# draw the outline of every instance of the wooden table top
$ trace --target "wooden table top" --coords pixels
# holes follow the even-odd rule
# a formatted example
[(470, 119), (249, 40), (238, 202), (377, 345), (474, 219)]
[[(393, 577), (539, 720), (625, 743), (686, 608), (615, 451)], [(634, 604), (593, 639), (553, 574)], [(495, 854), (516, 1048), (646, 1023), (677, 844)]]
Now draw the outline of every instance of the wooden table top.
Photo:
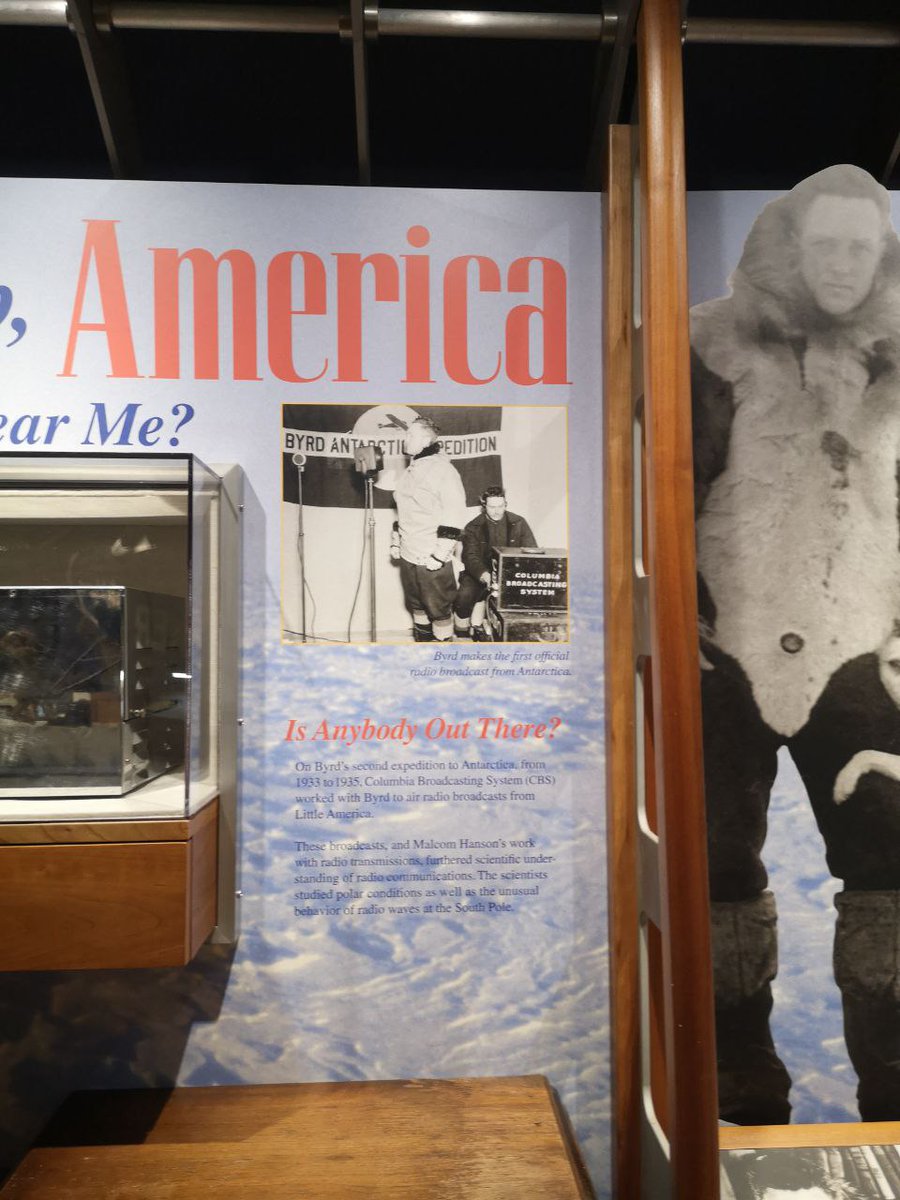
[(77, 1093), (68, 1099), (0, 1193), (2, 1200), (195, 1200), (213, 1196), (220, 1200), (409, 1200), (590, 1200), (593, 1194), (563, 1112), (546, 1080), (541, 1075), (504, 1078), (210, 1087)]
[(798, 1147), (900, 1144), (900, 1122), (844, 1122), (836, 1123), (772, 1125), (768, 1126), (720, 1126), (719, 1131), (719, 1146), (723, 1150), (766, 1148), (793, 1148)]

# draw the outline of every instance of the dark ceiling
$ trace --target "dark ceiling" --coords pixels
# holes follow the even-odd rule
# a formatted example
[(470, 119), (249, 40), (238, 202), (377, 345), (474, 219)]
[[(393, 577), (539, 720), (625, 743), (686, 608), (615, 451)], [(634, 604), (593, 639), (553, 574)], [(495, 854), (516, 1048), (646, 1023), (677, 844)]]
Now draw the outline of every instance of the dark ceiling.
[(687, 40), (684, 53), (687, 169), (689, 186), (698, 189), (735, 188), (785, 188), (824, 166), (838, 162), (855, 162), (889, 185), (900, 186), (895, 153), (900, 132), (900, 0), (691, 0), (687, 29), (692, 18), (721, 17), (887, 24), (893, 26), (894, 45), (864, 48), (843, 45), (696, 45)]
[[(900, 0), (690, 0), (684, 54), (688, 184), (690, 188), (784, 187), (832, 161), (853, 161), (898, 186), (896, 147), (900, 126)], [(609, 69), (624, 81), (619, 119), (628, 117), (633, 66), (616, 57), (610, 42), (380, 36), (366, 44), (372, 182), (383, 185), (578, 189), (594, 181), (585, 173)], [(353, 42), (336, 34), (221, 32), (124, 28), (114, 18), (115, 32), (106, 35), (126, 83), (134, 114), (140, 161), (134, 173), (154, 179), (350, 184), (358, 182)], [(77, 37), (66, 28), (2, 24), (0, 172), (6, 175), (108, 177), (111, 171)], [(709, 17), (894, 24), (894, 46), (703, 44), (692, 35)], [(632, 6), (629, 0), (508, 0), (491, 0), (467, 9), (601, 14), (620, 10), (621, 29)], [(445, 9), (461, 0), (419, 0), (417, 8)], [(118, 0), (112, 14), (126, 11), (129, 0)]]

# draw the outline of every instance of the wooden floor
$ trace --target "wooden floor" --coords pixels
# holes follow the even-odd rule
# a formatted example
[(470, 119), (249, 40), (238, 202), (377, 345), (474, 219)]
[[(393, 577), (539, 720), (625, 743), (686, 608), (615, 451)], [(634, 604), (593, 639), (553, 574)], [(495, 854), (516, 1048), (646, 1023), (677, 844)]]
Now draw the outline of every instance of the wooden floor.
[(3, 1189), (2, 1200), (237, 1200), (408, 1200), (591, 1200), (593, 1195), (564, 1115), (552, 1090), (541, 1075), (509, 1078), (258, 1086), (77, 1093), (69, 1099)]

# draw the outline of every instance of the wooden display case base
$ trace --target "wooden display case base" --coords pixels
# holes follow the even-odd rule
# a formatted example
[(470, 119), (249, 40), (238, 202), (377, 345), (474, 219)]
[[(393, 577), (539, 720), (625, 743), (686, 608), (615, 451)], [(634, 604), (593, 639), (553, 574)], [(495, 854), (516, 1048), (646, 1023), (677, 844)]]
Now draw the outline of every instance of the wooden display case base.
[(429, 1197), (459, 1200), (592, 1200), (594, 1195), (556, 1095), (542, 1076), (502, 1078), (181, 1088), (153, 1091), (76, 1093), (67, 1102), (2, 1190), (2, 1200), (96, 1200), (100, 1197), (179, 1200), (242, 1200), (264, 1196), (268, 1200), (420, 1200)]
[(190, 961), (216, 924), (218, 801), (214, 800), (187, 819), (0, 824), (0, 877), (4, 882), (3, 902), (0, 906), (0, 971), (31, 971), (182, 966)]

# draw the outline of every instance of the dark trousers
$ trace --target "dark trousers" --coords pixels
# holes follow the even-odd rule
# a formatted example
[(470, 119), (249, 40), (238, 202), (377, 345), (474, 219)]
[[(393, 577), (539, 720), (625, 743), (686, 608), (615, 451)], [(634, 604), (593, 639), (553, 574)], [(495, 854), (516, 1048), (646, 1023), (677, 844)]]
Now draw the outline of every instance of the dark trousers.
[(790, 739), (776, 734), (763, 722), (741, 667), (725, 655), (705, 648), (714, 668), (701, 673), (711, 899), (738, 900), (756, 895), (766, 887), (767, 875), (761, 857), (771, 788), (777, 772), (777, 748), (786, 744), (804, 783), (825, 845), (828, 868), (850, 890), (900, 889), (900, 783), (873, 772), (863, 776), (853, 794), (840, 806), (833, 799), (834, 783), (839, 772), (859, 750), (878, 750), (900, 755), (900, 712), (880, 682), (877, 655), (864, 655), (842, 666), (831, 678), (803, 728)]
[[(711, 898), (715, 908), (759, 904), (768, 880), (761, 856), (766, 835), (768, 806), (780, 745), (787, 746), (807, 790), (832, 874), (844, 882), (845, 891), (837, 897), (839, 915), (835, 941), (835, 974), (842, 993), (846, 1043), (859, 1079), (858, 1098), (863, 1119), (900, 1119), (900, 783), (874, 771), (862, 775), (853, 793), (839, 805), (833, 795), (836, 776), (857, 752), (871, 749), (900, 755), (900, 712), (880, 681), (878, 656), (870, 653), (845, 664), (832, 676), (803, 728), (790, 738), (778, 735), (763, 722), (742, 668), (711, 645), (703, 648), (712, 669), (702, 671), (705, 772)], [(789, 1078), (774, 1053), (767, 1023), (772, 994), (766, 981), (755, 991), (749, 988), (739, 1007), (725, 1001), (717, 986), (717, 1031), (720, 1067), (720, 1091), (724, 1096), (723, 1117), (765, 1124), (779, 1107), (786, 1112)], [(723, 941), (716, 952), (722, 960), (731, 953)], [(746, 1095), (733, 1085), (743, 1073)], [(774, 915), (770, 935), (774, 950)]]
[(425, 613), (431, 622), (442, 622), (450, 620), (457, 591), (454, 571), (450, 562), (443, 563), (439, 569), (432, 571), (425, 566), (411, 563), (401, 558), (399, 564), (405, 604), (412, 613)]
[(454, 614), (463, 619), (469, 619), (476, 603), (487, 598), (489, 587), (463, 570), (459, 578), (459, 588), (454, 607)]

